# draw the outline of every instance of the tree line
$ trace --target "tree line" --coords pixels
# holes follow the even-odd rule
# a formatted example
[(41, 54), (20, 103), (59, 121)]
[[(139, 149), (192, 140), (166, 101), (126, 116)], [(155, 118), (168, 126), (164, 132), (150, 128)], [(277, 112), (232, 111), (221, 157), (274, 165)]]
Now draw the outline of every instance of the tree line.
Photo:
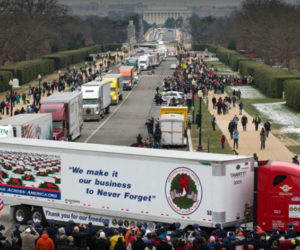
[(126, 41), (127, 37), (127, 26), (131, 17), (137, 24), (137, 16), (127, 17), (121, 20), (112, 20), (106, 17), (93, 16), (89, 16), (84, 19), (78, 16), (74, 16), (67, 7), (58, 3), (58, 0), (0, 0), (0, 65), (6, 64), (12, 62), (32, 59), (45, 54), (62, 50), (75, 49), (95, 44), (112, 43), (122, 43)]
[(226, 17), (217, 18), (211, 17), (201, 18), (195, 15), (190, 18), (191, 32), (194, 43), (203, 43), (220, 44), (231, 49), (242, 50), (247, 50), (248, 52), (258, 54), (267, 64), (279, 64), (289, 68), (292, 66), (299, 65), (300, 45), (300, 9), (295, 6), (286, 4), (278, 0), (247, 0), (242, 3), (241, 9)]

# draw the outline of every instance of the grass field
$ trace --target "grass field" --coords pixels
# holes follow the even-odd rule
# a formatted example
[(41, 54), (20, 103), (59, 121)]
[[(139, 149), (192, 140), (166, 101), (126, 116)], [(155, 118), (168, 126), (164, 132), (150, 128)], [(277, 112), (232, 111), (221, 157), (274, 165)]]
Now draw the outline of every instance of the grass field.
[[(224, 150), (221, 147), (221, 143), (220, 141), (222, 134), (221, 130), (216, 126), (216, 131), (213, 131), (211, 123), (211, 115), (208, 110), (204, 102), (202, 100), (202, 148), (203, 148), (201, 152), (221, 153), (226, 154), (232, 154), (232, 150), (228, 143), (226, 141)], [(192, 124), (191, 134), (194, 147), (195, 148), (199, 147), (198, 146), (199, 136), (198, 128), (197, 124)], [(195, 98), (195, 121), (197, 112), (199, 109), (199, 100)]]

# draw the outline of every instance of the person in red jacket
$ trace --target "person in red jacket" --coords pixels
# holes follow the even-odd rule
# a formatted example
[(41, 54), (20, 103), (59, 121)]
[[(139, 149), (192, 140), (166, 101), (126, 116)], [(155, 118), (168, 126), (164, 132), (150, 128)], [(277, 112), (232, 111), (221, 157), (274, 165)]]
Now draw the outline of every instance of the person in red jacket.
[(224, 149), (225, 141), (226, 138), (225, 135), (222, 135), (221, 138), (221, 143), (222, 149)]
[(47, 233), (46, 233), (42, 234), (42, 235), (40, 239), (39, 238), (36, 244), (36, 250), (55, 250), (55, 247), (53, 241), (49, 236)]

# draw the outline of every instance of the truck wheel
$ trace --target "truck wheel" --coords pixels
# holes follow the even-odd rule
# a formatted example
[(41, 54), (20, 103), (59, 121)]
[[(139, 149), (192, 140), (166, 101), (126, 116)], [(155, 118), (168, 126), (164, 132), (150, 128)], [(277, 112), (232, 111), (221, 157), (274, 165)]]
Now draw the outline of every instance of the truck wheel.
[(105, 109), (105, 113), (108, 114), (109, 114), (110, 111), (110, 107), (109, 106)]
[(122, 100), (123, 99), (123, 95), (120, 95), (119, 100)]
[(39, 207), (35, 207), (31, 214), (31, 218), (34, 223), (38, 222), (42, 225), (45, 224), (46, 221), (45, 218), (43, 210)]
[(30, 208), (27, 206), (22, 205), (20, 206), (16, 206), (14, 209), (14, 217), (15, 221), (21, 224), (26, 224), (26, 223), (30, 218), (31, 213), (30, 212)]

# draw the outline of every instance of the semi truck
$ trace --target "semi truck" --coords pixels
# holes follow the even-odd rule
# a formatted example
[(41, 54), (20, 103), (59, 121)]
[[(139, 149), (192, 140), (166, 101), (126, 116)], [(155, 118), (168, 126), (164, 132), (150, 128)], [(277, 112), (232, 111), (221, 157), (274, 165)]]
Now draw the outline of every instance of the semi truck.
[(137, 57), (129, 57), (131, 58), (126, 58), (126, 62), (128, 66), (134, 66), (136, 72), (139, 68), (139, 64), (138, 66), (139, 58)]
[(83, 96), (83, 119), (86, 120), (99, 120), (104, 117), (104, 115), (109, 113), (109, 112), (111, 101), (110, 87), (111, 81), (92, 81), (82, 85), (81, 89)]
[(52, 140), (53, 137), (52, 118), (51, 114), (19, 114), (19, 115), (4, 119), (0, 121), (0, 137), (11, 137), (30, 138)]
[(66, 92), (56, 93), (41, 100), (40, 113), (52, 113), (53, 129), (53, 140), (66, 140), (71, 141), (75, 139), (81, 135), (81, 130), (83, 126), (82, 96), (82, 92), (78, 91), (72, 92)]
[(118, 104), (121, 99), (122, 101), (123, 97), (123, 76), (120, 74), (107, 74), (102, 77), (103, 82), (104, 81), (111, 81), (110, 85), (111, 103), (114, 104)]
[(141, 71), (145, 71), (149, 69), (150, 65), (150, 62), (149, 55), (143, 55), (139, 57), (139, 62), (138, 60), (139, 68)]
[(150, 54), (153, 56), (153, 66), (159, 66), (161, 62), (160, 53), (155, 51)]
[(119, 71), (119, 72), (123, 77), (123, 90), (131, 90), (133, 88), (134, 82), (134, 67), (132, 66), (120, 66)]
[(118, 220), (147, 222), (149, 227), (153, 228), (156, 222), (170, 223), (179, 222), (184, 226), (198, 224), (202, 227), (213, 228), (217, 222), (226, 228), (252, 219), (264, 230), (272, 230), (273, 225), (284, 231), (290, 222), (294, 223), (294, 228), (300, 232), (300, 193), (300, 169), (298, 165), (281, 162), (268, 162), (258, 167), (251, 156), (232, 155), (137, 148), (119, 146), (101, 145), (16, 138), (2, 138), (0, 142), (0, 168), (1, 172), (0, 189), (4, 203), (11, 204), (13, 216), (18, 223), (24, 223), (29, 219), (42, 223), (49, 219), (60, 221), (72, 220), (77, 223), (91, 223), (102, 226), (104, 220), (109, 219), (111, 227)]

